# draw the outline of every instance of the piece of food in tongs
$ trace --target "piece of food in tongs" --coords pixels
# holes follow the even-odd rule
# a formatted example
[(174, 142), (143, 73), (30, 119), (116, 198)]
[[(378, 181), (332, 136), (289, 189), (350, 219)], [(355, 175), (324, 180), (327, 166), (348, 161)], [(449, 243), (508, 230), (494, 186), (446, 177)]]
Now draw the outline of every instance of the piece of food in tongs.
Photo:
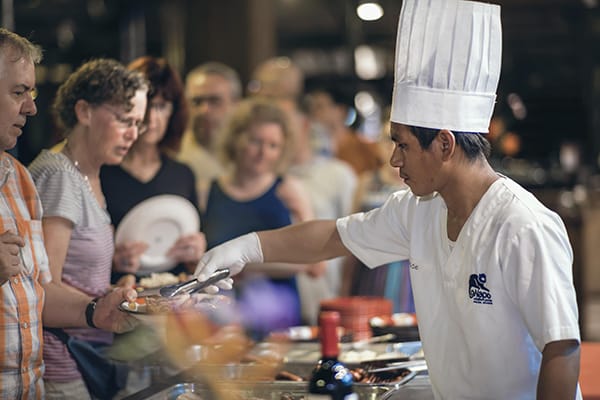
[(205, 280), (201, 281), (194, 279), (184, 282), (153, 289), (146, 290), (137, 295), (140, 297), (151, 296), (174, 297), (183, 294), (190, 294), (201, 291), (203, 289), (225, 278), (229, 277), (230, 273), (229, 269), (219, 269)]

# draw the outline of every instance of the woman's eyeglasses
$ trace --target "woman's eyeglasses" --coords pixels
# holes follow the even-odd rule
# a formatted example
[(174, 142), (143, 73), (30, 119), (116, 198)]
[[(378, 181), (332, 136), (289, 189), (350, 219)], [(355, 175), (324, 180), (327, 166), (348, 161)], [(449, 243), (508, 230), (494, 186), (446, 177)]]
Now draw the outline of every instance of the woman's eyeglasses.
[(134, 119), (125, 117), (107, 105), (104, 104), (100, 106), (112, 113), (118, 124), (124, 129), (130, 129), (136, 127), (139, 135), (144, 134), (148, 129), (147, 122), (143, 120), (137, 121)]

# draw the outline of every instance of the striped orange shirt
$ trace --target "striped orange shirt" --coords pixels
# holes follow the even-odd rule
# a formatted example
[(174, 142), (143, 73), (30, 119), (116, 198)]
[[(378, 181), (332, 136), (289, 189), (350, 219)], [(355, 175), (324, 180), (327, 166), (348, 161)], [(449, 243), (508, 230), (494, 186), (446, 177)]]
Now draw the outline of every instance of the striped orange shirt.
[(23, 267), (20, 273), (12, 277), (1, 286), (0, 305), (0, 399), (42, 399), (44, 394), (42, 377), (44, 370), (42, 355), (43, 346), (42, 325), (42, 313), (44, 301), (44, 291), (41, 284), (51, 280), (47, 257), (44, 246), (41, 220), (42, 216), (42, 207), (36, 189), (27, 169), (13, 157), (4, 152), (0, 156), (0, 234), (10, 230), (24, 238), (25, 245), (20, 252)]

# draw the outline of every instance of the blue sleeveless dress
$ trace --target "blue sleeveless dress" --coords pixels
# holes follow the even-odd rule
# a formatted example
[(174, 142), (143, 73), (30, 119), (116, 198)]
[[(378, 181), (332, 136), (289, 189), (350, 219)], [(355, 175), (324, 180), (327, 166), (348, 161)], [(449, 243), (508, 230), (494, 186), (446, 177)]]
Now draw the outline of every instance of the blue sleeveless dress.
[[(212, 181), (209, 192), (205, 211), (201, 218), (203, 231), (206, 237), (208, 250), (224, 242), (250, 232), (280, 228), (291, 224), (291, 218), (289, 210), (276, 194), (277, 187), (281, 184), (282, 178), (278, 177), (274, 183), (265, 193), (254, 199), (246, 201), (237, 201), (226, 194), (221, 188), (217, 181)], [(245, 325), (254, 335), (260, 337), (274, 330), (281, 329), (300, 324), (300, 301), (295, 277), (280, 279), (272, 279), (267, 277), (263, 279), (245, 279), (235, 284), (235, 293), (242, 318)]]

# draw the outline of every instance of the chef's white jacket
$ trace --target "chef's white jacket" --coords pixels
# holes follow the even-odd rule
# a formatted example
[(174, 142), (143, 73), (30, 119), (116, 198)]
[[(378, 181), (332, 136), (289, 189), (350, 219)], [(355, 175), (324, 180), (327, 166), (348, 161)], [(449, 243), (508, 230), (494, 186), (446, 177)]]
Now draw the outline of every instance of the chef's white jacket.
[(372, 267), (408, 258), (421, 338), (436, 399), (534, 399), (541, 360), (541, 352), (547, 342), (568, 339), (580, 340), (576, 298), (572, 278), (572, 252), (565, 227), (559, 216), (542, 205), (535, 197), (509, 178), (501, 177), (490, 186), (463, 227), (456, 241), (451, 243), (447, 236), (447, 208), (441, 196), (417, 197), (408, 191), (394, 193), (381, 208), (338, 219), (337, 228), (345, 246), (365, 264)]

